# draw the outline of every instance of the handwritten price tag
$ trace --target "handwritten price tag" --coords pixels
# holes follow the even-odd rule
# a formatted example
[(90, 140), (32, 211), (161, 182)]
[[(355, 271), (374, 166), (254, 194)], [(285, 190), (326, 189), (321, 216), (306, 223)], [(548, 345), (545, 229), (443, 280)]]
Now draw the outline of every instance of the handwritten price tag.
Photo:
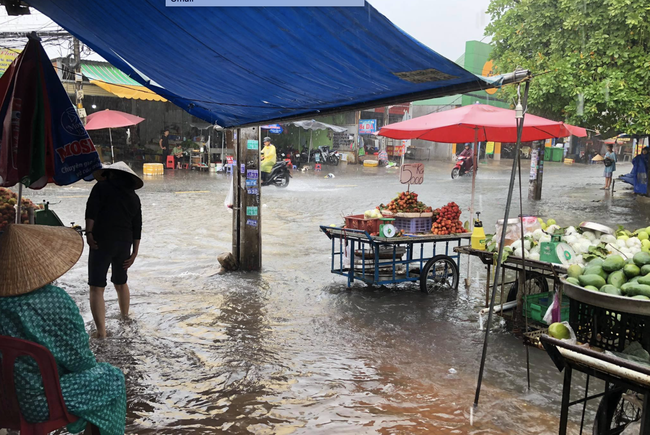
[(424, 163), (409, 163), (401, 166), (400, 175), (400, 182), (403, 184), (422, 184), (424, 176)]

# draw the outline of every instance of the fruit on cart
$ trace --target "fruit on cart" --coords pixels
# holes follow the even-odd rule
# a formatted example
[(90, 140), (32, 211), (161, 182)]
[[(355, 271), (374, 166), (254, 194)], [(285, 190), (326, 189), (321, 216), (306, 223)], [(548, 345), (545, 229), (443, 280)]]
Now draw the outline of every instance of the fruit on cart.
[(650, 274), (650, 265), (646, 265), (642, 267), (641, 266), (641, 270), (640, 275), (644, 275), (643, 276)]
[[(0, 187), (0, 233), (10, 223), (15, 222), (15, 204), (17, 204), (18, 197), (17, 194), (5, 188)], [(21, 214), (21, 223), (28, 223), (28, 216), (25, 208), (32, 207), (39, 210), (43, 206), (36, 206), (32, 201), (27, 198), (23, 197), (22, 202), (23, 211)]]
[(367, 219), (379, 219), (383, 217), (379, 209), (372, 209), (374, 210), (369, 210), (365, 212), (364, 213), (364, 218)]
[(624, 259), (619, 255), (614, 255), (606, 258), (603, 263), (602, 266), (603, 271), (609, 273), (617, 271), (623, 269), (626, 263)]
[(388, 205), (381, 204), (376, 208), (381, 211), (387, 210), (393, 213), (416, 213), (431, 212), (432, 208), (418, 200), (418, 194), (413, 192), (401, 192), (398, 196), (389, 202)]
[(592, 291), (598, 292), (600, 290), (596, 287), (591, 285), (588, 285), (584, 286), (584, 288)]
[(574, 285), (580, 285), (578, 278), (573, 277), (569, 277), (565, 280), (568, 282)]
[(650, 285), (641, 284), (637, 283), (626, 283), (621, 289), (623, 294), (630, 297), (634, 296), (641, 295), (648, 297), (650, 297)]
[(626, 264), (623, 269), (623, 271), (628, 278), (633, 278), (641, 274), (641, 270), (637, 265), (633, 264)]
[(432, 233), (438, 235), (445, 235), (463, 233), (468, 232), (460, 220), (461, 211), (458, 205), (454, 202), (451, 202), (441, 208), (434, 210), (433, 217)]
[(646, 252), (638, 252), (633, 256), (633, 260), (636, 265), (640, 267), (650, 264), (650, 254)]
[(576, 278), (583, 274), (583, 268), (579, 265), (575, 264), (568, 266), (568, 276), (572, 278)]
[(578, 278), (581, 286), (585, 286), (589, 285), (597, 288), (598, 289), (606, 284), (605, 280), (602, 276), (593, 274), (587, 275), (582, 275)]
[(610, 274), (607, 278), (607, 283), (616, 287), (616, 288), (620, 288), (621, 286), (627, 282), (627, 278), (622, 270), (618, 270)]
[(562, 323), (557, 322), (551, 324), (548, 329), (549, 335), (554, 338), (559, 339), (571, 339), (571, 334), (567, 326)]
[(607, 279), (608, 274), (603, 270), (602, 266), (598, 265), (593, 265), (595, 266), (588, 265), (584, 270), (582, 274), (583, 275), (598, 275), (602, 277), (603, 279)]
[(601, 292), (618, 296), (622, 295), (621, 290), (617, 287), (613, 285), (609, 284), (607, 284), (602, 287), (598, 290)]

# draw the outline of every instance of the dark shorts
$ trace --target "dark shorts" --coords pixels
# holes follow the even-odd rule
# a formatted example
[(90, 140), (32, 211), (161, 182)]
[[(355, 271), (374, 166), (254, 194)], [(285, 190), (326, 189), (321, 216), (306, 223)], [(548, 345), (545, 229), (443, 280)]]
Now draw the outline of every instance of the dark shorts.
[(90, 250), (88, 265), (89, 285), (96, 287), (106, 287), (107, 283), (106, 278), (109, 266), (112, 266), (111, 282), (116, 285), (121, 285), (126, 284), (128, 278), (126, 269), (124, 270), (123, 264), (131, 255), (131, 251), (132, 243), (124, 241), (103, 241), (98, 243), (99, 248)]

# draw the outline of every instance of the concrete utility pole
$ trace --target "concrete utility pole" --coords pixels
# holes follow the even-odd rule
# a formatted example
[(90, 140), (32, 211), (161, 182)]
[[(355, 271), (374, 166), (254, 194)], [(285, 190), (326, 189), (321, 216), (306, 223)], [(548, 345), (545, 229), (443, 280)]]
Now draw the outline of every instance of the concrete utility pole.
[(541, 200), (543, 176), (544, 160), (544, 155), (545, 147), (544, 142), (535, 141), (533, 144), (531, 154), (531, 160), (528, 198), (531, 200)]
[(235, 151), (232, 176), (234, 185), (233, 208), (233, 219), (232, 252), (238, 262), (240, 270), (249, 271), (260, 271), (262, 264), (261, 215), (260, 156), (261, 128), (241, 128), (233, 132), (232, 136), (228, 138), (231, 142)]
[(76, 106), (78, 114), (81, 119), (81, 121), (85, 124), (86, 113), (83, 107), (83, 87), (81, 67), (80, 42), (77, 38), (73, 38), (74, 64), (75, 86)]

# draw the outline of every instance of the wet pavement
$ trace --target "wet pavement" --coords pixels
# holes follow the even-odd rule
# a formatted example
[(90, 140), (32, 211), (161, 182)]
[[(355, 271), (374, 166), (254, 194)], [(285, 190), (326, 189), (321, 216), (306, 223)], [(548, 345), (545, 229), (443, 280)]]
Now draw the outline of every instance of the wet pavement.
[[(471, 288), (448, 294), (423, 295), (415, 285), (373, 289), (360, 283), (347, 290), (344, 278), (329, 274), (330, 244), (317, 225), (341, 224), (343, 215), (362, 212), (390, 199), (403, 189), (398, 180), (398, 170), (344, 165), (319, 172), (296, 173), (287, 189), (265, 187), (262, 192), (263, 272), (217, 275), (217, 254), (231, 250), (231, 216), (222, 204), (229, 188), (226, 175), (169, 170), (163, 178), (148, 179), (139, 194), (143, 203), (144, 229), (139, 258), (129, 273), (132, 296), (131, 319), (120, 321), (115, 293), (110, 285), (106, 292), (108, 339), (91, 341), (98, 358), (120, 367), (126, 373), (128, 401), (127, 433), (384, 434), (452, 433), (459, 434), (557, 434), (562, 378), (543, 351), (530, 350), (532, 389), (526, 387), (525, 349), (520, 341), (497, 325), (491, 338), (480, 408), (471, 412), (483, 336), (478, 325), (478, 312), (485, 298), (483, 269), (474, 263)], [(554, 218), (562, 225), (577, 224), (586, 218), (609, 225), (623, 224), (632, 229), (650, 225), (647, 199), (632, 197), (619, 182), (614, 196), (597, 189), (603, 185), (602, 167), (546, 164), (542, 202), (524, 202), (524, 213)], [(437, 208), (453, 200), (464, 210), (462, 220), (468, 219), (471, 178), (450, 179), (451, 163), (428, 162), (423, 185), (415, 188), (424, 202)], [(511, 161), (481, 165), (477, 180), (477, 207), (489, 232), (503, 215)], [(92, 183), (81, 182), (69, 187), (50, 186), (26, 195), (35, 202), (48, 199), (64, 223), (80, 222)], [(92, 327), (86, 283), (87, 248), (79, 264), (57, 282), (77, 301), (89, 331)], [(572, 433), (577, 433), (580, 413), (576, 406), (572, 414)], [(588, 409), (586, 422), (593, 421), (594, 403)], [(619, 173), (629, 172), (630, 164), (618, 164)], [(574, 399), (585, 391), (574, 387)], [(512, 215), (519, 212), (517, 196)], [(323, 178), (330, 171), (337, 177)]]

